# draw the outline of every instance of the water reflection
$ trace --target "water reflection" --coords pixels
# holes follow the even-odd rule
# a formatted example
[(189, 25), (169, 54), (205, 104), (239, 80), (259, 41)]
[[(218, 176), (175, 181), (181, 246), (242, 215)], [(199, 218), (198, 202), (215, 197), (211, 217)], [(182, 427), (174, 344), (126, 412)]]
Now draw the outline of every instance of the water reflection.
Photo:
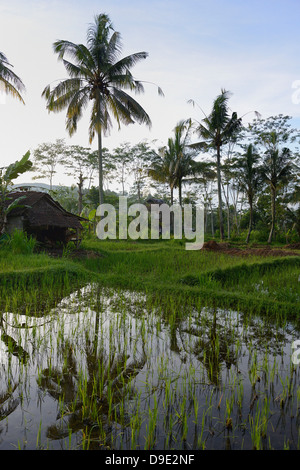
[[(250, 448), (265, 445), (267, 430), (259, 420), (263, 413), (272, 424), (272, 441), (282, 448), (287, 439), (296, 446), (299, 415), (297, 406), (299, 370), (290, 370), (290, 345), (298, 334), (291, 325), (277, 326), (269, 321), (229, 311), (191, 308), (188, 315), (165, 317), (158, 306), (149, 307), (145, 295), (101, 289), (97, 284), (91, 284), (61, 300), (49, 314), (39, 318), (11, 313), (3, 313), (0, 318), (1, 336), (0, 421), (5, 419), (5, 427), (0, 425), (0, 448), (10, 448), (12, 444), (25, 448), (35, 448), (37, 444), (44, 448), (200, 448), (229, 448), (242, 443)], [(287, 412), (294, 413), (295, 420), (286, 426)], [(24, 424), (24, 416), (30, 416), (31, 425)], [(260, 429), (257, 437), (255, 425)]]

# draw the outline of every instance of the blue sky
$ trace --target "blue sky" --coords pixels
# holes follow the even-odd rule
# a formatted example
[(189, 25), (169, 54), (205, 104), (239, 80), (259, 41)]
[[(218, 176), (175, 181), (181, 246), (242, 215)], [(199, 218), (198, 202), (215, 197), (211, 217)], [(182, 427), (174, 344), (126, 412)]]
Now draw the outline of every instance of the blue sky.
[[(150, 56), (132, 71), (138, 79), (156, 83), (163, 88), (165, 99), (158, 96), (155, 86), (145, 85), (146, 93), (138, 98), (151, 117), (153, 125), (151, 131), (139, 125), (124, 127), (118, 132), (116, 125), (104, 144), (111, 150), (122, 142), (136, 143), (144, 139), (164, 144), (172, 133), (173, 128), (180, 119), (191, 117), (200, 120), (203, 116), (199, 108), (192, 108), (186, 101), (193, 98), (206, 113), (210, 111), (213, 100), (223, 88), (231, 91), (230, 107), (241, 115), (257, 109), (264, 117), (281, 113), (292, 116), (295, 125), (300, 128), (300, 105), (296, 89), (291, 87), (300, 79), (299, 0), (210, 0), (160, 1), (133, 0), (66, 0), (62, 1), (16, 0), (0, 0), (0, 51), (5, 53), (26, 86), (25, 107), (8, 96), (0, 107), (1, 167), (20, 158), (28, 149), (33, 150), (39, 143), (54, 142), (56, 138), (65, 138), (67, 143), (88, 146), (88, 115), (80, 122), (77, 133), (70, 140), (65, 130), (65, 114), (48, 114), (40, 94), (44, 87), (55, 80), (67, 77), (64, 69), (52, 51), (52, 43), (58, 39), (67, 39), (77, 43), (85, 41), (88, 24), (92, 22), (95, 14), (106, 13), (110, 16), (115, 29), (121, 33), (123, 41), (123, 55), (139, 51), (147, 51)], [(54, 184), (72, 181), (59, 174)], [(245, 118), (248, 122), (255, 116), (250, 113)], [(96, 140), (91, 147), (96, 150)]]

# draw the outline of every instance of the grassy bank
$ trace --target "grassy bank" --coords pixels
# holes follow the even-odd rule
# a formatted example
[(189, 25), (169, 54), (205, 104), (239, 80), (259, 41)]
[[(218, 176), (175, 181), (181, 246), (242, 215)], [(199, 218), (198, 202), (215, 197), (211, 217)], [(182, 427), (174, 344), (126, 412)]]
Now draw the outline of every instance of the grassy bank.
[(10, 289), (25, 288), (28, 299), (37, 288), (41, 292), (69, 292), (74, 286), (97, 280), (102, 286), (147, 292), (153, 300), (171, 305), (175, 299), (184, 307), (186, 299), (192, 299), (205, 305), (209, 305), (259, 313), (278, 314), (287, 315), (291, 318), (297, 318), (300, 295), (300, 256), (262, 259), (258, 256), (250, 256), (246, 258), (231, 256), (221, 252), (193, 251), (186, 251), (183, 241), (102, 241), (96, 239), (83, 241), (82, 248), (83, 253), (97, 253), (99, 256), (86, 256), (74, 257), (71, 253), (61, 258), (53, 258), (45, 254), (16, 254), (0, 250), (0, 284), (1, 298), (8, 298)]

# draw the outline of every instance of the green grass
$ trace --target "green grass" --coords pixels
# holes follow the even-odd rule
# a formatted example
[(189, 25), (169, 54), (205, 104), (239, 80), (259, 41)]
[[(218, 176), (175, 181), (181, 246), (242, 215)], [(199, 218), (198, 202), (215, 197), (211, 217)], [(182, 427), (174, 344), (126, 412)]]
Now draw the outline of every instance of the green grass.
[(89, 258), (82, 257), (78, 258), (66, 257), (56, 259), (44, 254), (16, 254), (6, 249), (0, 250), (0, 285), (2, 292), (10, 286), (21, 285), (50, 289), (55, 284), (59, 285), (63, 283), (68, 285), (81, 284), (87, 280), (98, 281), (101, 285), (145, 292), (167, 304), (173, 301), (184, 303), (188, 297), (203, 301), (203, 305), (211, 305), (261, 313), (276, 314), (280, 312), (292, 318), (298, 318), (298, 307), (300, 295), (300, 256), (262, 259), (255, 255), (246, 259), (238, 256), (229, 256), (221, 252), (193, 251), (185, 250), (184, 242), (176, 240), (160, 241), (101, 241), (97, 239), (83, 240), (81, 248), (88, 251), (97, 251), (101, 256)]
[[(60, 419), (48, 428), (47, 443), (65, 437), (71, 449), (75, 444), (71, 435), (82, 429), (82, 448), (99, 448), (99, 444), (112, 446), (114, 438), (122, 449), (122, 431), (130, 425), (131, 448), (153, 448), (159, 435), (157, 429), (166, 436), (165, 448), (174, 448), (174, 438), (179, 443), (193, 442), (196, 448), (204, 448), (209, 445), (208, 439), (225, 433), (234, 441), (239, 435), (242, 448), (245, 434), (253, 447), (259, 449), (266, 445), (264, 436), (272, 435), (275, 419), (285, 411), (286, 417), (299, 408), (300, 395), (296, 393), (297, 376), (293, 366), (284, 371), (276, 355), (285, 342), (280, 324), (288, 318), (299, 320), (300, 257), (270, 258), (228, 256), (221, 252), (186, 251), (182, 241), (102, 241), (93, 239), (84, 241), (81, 248), (87, 252), (97, 251), (99, 256), (73, 258), (72, 252), (61, 258), (51, 258), (45, 254), (29, 253), (24, 246), (25, 254), (12, 246), (0, 248), (0, 303), (2, 310), (2, 341), (11, 355), (19, 359), (24, 376), (35, 354), (39, 364), (37, 382), (40, 390), (58, 400)], [(37, 421), (36, 448), (46, 448), (42, 422)], [(16, 318), (15, 336), (10, 335), (10, 311)], [(170, 345), (170, 351), (157, 347), (158, 340)], [(88, 284), (93, 287), (84, 294), (79, 288)], [(221, 311), (201, 308), (205, 306), (221, 307)], [(68, 310), (62, 300), (70, 296)], [(192, 422), (198, 425), (194, 439)], [(134, 295), (129, 291), (138, 291), (147, 295)], [(32, 358), (26, 351), (32, 345)], [(238, 315), (225, 308), (240, 311)], [(249, 360), (244, 361), (246, 349)], [(25, 319), (14, 314), (25, 314)], [(181, 367), (177, 368), (179, 356)]]
[[(299, 295), (300, 257), (269, 258), (263, 259), (258, 256), (251, 256), (246, 259), (238, 256), (229, 256), (221, 252), (193, 251), (186, 251), (182, 241), (159, 241), (155, 242), (141, 241), (134, 242), (126, 241), (86, 241), (83, 246), (87, 249), (99, 250), (103, 256), (99, 259), (88, 259), (80, 262), (89, 272), (97, 273), (97, 277), (103, 285), (150, 292), (161, 298), (165, 297), (169, 303), (170, 297), (180, 297), (184, 303), (184, 298), (191, 297), (202, 299), (204, 304), (240, 309), (272, 314), (280, 312), (289, 314), (290, 318), (298, 318), (298, 311)], [(268, 290), (260, 288), (260, 285), (269, 286)]]

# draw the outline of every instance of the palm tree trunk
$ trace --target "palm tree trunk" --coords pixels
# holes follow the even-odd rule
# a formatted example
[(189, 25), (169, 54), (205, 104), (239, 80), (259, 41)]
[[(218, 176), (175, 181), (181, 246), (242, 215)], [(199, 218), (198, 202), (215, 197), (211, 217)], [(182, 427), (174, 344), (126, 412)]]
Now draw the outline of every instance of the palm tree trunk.
[(218, 194), (219, 214), (220, 234), (220, 238), (222, 242), (224, 239), (224, 226), (223, 221), (222, 202), (221, 181), (221, 173), (220, 152), (220, 147), (217, 147), (217, 178)]
[(103, 170), (102, 151), (102, 139), (101, 128), (98, 132), (98, 155), (99, 175), (99, 203), (100, 205), (104, 203), (103, 186)]
[(275, 227), (276, 211), (276, 190), (275, 188), (271, 186), (271, 210), (272, 220), (271, 227), (268, 240), (268, 243), (271, 243), (272, 241), (273, 236)]
[(180, 180), (178, 184), (179, 198), (179, 205), (182, 206), (182, 184)]
[(171, 198), (171, 205), (173, 205), (173, 186), (172, 184), (170, 188)]

